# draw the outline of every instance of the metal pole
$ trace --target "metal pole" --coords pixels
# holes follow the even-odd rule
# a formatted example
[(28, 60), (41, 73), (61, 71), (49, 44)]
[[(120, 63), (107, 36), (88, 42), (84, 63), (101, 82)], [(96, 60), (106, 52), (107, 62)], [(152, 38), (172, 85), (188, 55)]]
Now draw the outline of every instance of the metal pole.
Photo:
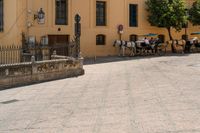
[(76, 50), (76, 58), (79, 58), (80, 56), (80, 43), (81, 29), (81, 23), (80, 22), (81, 18), (79, 14), (76, 14), (75, 17), (75, 36)]
[(122, 35), (123, 34), (119, 33), (119, 39), (122, 40)]

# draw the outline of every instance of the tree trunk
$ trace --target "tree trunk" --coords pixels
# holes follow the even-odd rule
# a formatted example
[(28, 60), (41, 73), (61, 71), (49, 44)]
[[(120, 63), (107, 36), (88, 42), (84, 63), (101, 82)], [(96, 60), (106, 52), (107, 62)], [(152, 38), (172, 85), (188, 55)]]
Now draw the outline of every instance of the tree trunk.
[(169, 27), (167, 28), (170, 40), (172, 40), (171, 49), (172, 53), (175, 53), (176, 51), (174, 47), (174, 42), (173, 38), (171, 34), (171, 27)]

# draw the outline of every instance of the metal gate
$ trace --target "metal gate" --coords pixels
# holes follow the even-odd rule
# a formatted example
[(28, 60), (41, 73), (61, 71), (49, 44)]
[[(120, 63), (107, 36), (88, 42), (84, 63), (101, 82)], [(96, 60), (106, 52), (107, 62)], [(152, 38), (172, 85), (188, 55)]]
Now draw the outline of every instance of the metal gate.
[(53, 53), (53, 51), (57, 51), (55, 52), (59, 55), (65, 56), (69, 56), (69, 35), (48, 35), (49, 43), (49, 51), (51, 56)]

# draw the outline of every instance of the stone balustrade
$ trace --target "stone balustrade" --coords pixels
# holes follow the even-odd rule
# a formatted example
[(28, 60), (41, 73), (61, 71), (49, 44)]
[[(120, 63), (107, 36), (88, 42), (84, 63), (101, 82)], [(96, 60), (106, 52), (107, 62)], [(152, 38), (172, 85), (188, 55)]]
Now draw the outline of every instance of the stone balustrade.
[(16, 86), (20, 86), (23, 85), (36, 83), (53, 80), (65, 78), (74, 77), (79, 76), (84, 74), (83, 64), (83, 60), (82, 58), (78, 59), (61, 58), (57, 58), (53, 60), (41, 61), (34, 61), (34, 57), (31, 62), (14, 64), (0, 65), (0, 89), (8, 88)]

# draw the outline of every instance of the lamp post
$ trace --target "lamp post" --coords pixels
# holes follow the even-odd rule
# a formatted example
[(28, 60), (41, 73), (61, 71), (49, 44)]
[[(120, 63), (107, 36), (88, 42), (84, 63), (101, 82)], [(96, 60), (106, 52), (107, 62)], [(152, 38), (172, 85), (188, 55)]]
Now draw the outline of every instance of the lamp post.
[(80, 43), (81, 29), (81, 22), (80, 24), (81, 18), (79, 14), (76, 14), (75, 17), (75, 35), (76, 49), (76, 58), (79, 58), (81, 56), (80, 53)]

